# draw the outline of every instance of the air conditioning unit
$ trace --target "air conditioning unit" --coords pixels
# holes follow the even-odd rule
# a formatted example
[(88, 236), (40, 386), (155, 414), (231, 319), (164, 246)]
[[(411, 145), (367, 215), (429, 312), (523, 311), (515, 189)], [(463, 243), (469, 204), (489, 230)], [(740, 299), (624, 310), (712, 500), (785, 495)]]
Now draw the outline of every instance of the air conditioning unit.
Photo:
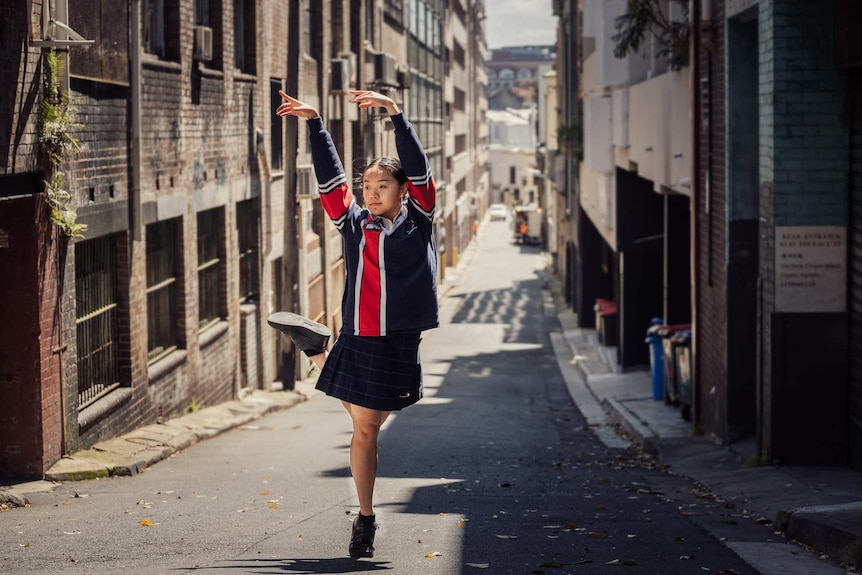
[(194, 59), (201, 61), (211, 61), (213, 58), (213, 31), (211, 27), (203, 26), (194, 26)]
[(350, 88), (350, 60), (338, 58), (330, 61), (330, 93), (339, 94), (346, 94)]
[(296, 165), (296, 182), (297, 200), (308, 199), (314, 198), (318, 196), (318, 187), (314, 170), (312, 165)]
[(350, 85), (355, 86), (358, 81), (357, 77), (358, 69), (358, 61), (357, 54), (350, 51), (338, 53), (338, 58), (348, 61), (348, 69), (349, 73), (348, 78)]
[(373, 62), (374, 66), (374, 83), (386, 86), (397, 86), (396, 63), (395, 58), (389, 54), (381, 53), (375, 54)]

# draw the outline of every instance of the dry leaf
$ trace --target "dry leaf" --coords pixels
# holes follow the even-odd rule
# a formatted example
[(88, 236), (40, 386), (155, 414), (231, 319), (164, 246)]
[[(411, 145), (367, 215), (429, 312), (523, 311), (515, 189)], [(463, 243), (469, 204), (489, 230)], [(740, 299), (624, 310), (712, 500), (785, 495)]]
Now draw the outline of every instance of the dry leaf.
[(486, 563), (466, 563), (465, 565), (472, 568), (477, 569), (488, 569), (490, 564)]
[(258, 494), (261, 496), (268, 496), (269, 494), (269, 492), (267, 491), (262, 491)]
[(64, 506), (68, 506), (72, 505), (72, 502), (70, 501), (64, 501), (63, 504)]
[(690, 555), (682, 555), (681, 557), (680, 555), (680, 560), (689, 560), (694, 559), (694, 556)]
[(278, 509), (278, 504), (277, 504), (274, 503), (269, 505), (269, 509)]
[(590, 538), (596, 538), (596, 539), (600, 538), (604, 538), (603, 534), (599, 532), (589, 532), (587, 536)]
[(427, 558), (438, 557), (443, 555), (439, 552), (435, 552), (437, 551), (433, 552), (430, 552), (425, 554), (424, 557)]
[(147, 518), (140, 520), (139, 523), (142, 526), (155, 526), (156, 524), (151, 519)]
[(463, 524), (461, 520), (457, 521), (456, 525), (458, 528), (462, 528), (463, 526)]
[(514, 535), (503, 535), (497, 534), (496, 537), (502, 539), (518, 539), (518, 536)]

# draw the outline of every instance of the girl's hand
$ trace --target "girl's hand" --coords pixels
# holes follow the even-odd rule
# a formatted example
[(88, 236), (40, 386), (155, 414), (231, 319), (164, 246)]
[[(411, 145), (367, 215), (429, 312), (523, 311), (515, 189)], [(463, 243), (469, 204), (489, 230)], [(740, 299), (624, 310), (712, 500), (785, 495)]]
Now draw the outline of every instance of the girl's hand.
[(354, 96), (350, 103), (358, 103), (360, 109), (376, 107), (384, 107), (387, 111), (389, 115), (395, 115), (400, 113), (400, 109), (392, 99), (386, 96), (376, 92), (368, 90), (351, 90), (350, 93)]
[(308, 119), (316, 118), (321, 114), (312, 106), (296, 99), (279, 90), (279, 94), (285, 101), (276, 109), (276, 114), (281, 117), (290, 115)]

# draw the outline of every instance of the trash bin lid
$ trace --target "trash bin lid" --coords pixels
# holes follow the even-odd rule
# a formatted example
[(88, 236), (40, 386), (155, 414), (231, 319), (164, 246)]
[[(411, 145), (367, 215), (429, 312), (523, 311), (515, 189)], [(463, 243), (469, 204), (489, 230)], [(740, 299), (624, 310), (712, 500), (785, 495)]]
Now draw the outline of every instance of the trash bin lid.
[(669, 337), (678, 332), (691, 329), (691, 323), (687, 324), (682, 324), (666, 325), (662, 326), (659, 331), (659, 335), (663, 337)]

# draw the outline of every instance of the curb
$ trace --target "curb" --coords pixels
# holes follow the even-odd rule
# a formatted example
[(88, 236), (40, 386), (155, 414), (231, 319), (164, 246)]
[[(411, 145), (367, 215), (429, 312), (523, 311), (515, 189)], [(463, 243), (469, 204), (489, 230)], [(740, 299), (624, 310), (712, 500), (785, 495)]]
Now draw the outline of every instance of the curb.
[(787, 511), (780, 510), (777, 514), (774, 526), (788, 537), (806, 544), (814, 545), (828, 553), (832, 559), (849, 564), (862, 565), (862, 538), (858, 531), (858, 519), (862, 513), (862, 501), (844, 504), (802, 507)]

